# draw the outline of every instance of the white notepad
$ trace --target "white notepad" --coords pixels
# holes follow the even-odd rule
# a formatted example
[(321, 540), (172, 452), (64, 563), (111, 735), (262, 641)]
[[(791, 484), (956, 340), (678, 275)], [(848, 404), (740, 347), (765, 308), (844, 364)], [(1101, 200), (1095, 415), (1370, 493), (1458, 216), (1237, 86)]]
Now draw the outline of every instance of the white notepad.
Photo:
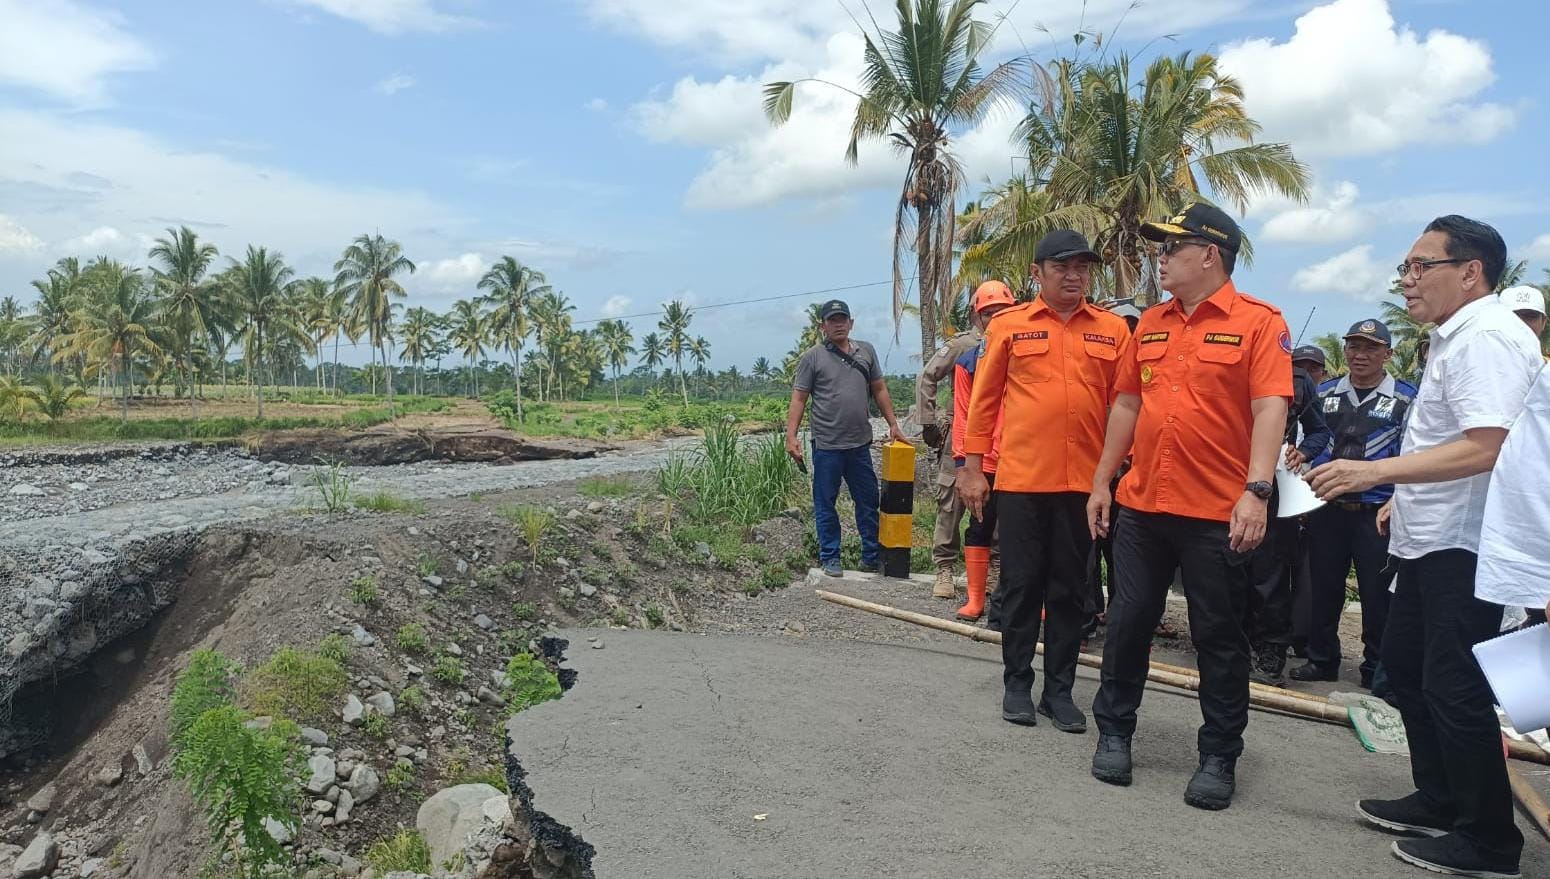
[(1517, 731), (1526, 733), (1550, 727), (1550, 626), (1541, 624), (1476, 644), (1472, 649), (1500, 705)]

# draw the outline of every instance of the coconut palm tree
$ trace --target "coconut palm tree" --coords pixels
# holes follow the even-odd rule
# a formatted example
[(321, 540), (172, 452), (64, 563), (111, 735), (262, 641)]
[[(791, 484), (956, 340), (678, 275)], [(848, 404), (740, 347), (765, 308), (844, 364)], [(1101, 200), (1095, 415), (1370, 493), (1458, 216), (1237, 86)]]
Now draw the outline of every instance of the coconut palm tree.
[(87, 364), (96, 364), (105, 371), (110, 368), (116, 369), (121, 380), (122, 420), (127, 422), (130, 395), (133, 387), (133, 366), (137, 355), (152, 356), (160, 353), (160, 348), (153, 337), (152, 330), (156, 326), (157, 304), (149, 285), (139, 271), (110, 260), (100, 259), (82, 276), (89, 302), (75, 310), (71, 331), (59, 340), (60, 346), (54, 355), (57, 361), (79, 356)]
[[(969, 248), (968, 261), (1030, 254), (1032, 244), (1053, 227), (1074, 228), (1087, 234), (1114, 274), (1114, 297), (1150, 296), (1149, 248), (1139, 234), (1141, 223), (1173, 213), (1191, 201), (1220, 200), (1242, 212), (1254, 193), (1276, 192), (1299, 201), (1307, 199), (1309, 173), (1285, 143), (1253, 143), (1261, 128), (1244, 110), (1241, 84), (1219, 70), (1215, 56), (1185, 54), (1153, 60), (1138, 83), (1132, 79), (1130, 59), (1123, 55), (1090, 63), (1066, 58), (1052, 63), (1041, 77), (1041, 94), (1017, 130), (1029, 154), (1029, 189), (1048, 201), (1044, 209), (1018, 210), (1017, 219), (981, 248)], [(1245, 238), (1242, 259), (1252, 260), (1252, 246)]]
[(688, 330), (693, 318), (692, 311), (680, 300), (673, 300), (664, 305), (663, 315), (657, 324), (663, 335), (662, 339), (663, 353), (673, 358), (678, 374), (681, 393), (684, 405), (688, 405), (687, 392), (682, 362), (683, 356), (688, 350), (690, 340)]
[(30, 282), (40, 297), (34, 304), (30, 335), (22, 343), (32, 359), (42, 358), (49, 364), (50, 372), (56, 368), (54, 355), (59, 339), (69, 332), (77, 302), (80, 273), (76, 258), (62, 259), (48, 271), (45, 279)]
[(613, 372), (613, 382), (616, 407), (619, 403), (619, 374), (636, 350), (633, 344), (633, 338), (629, 325), (623, 321), (611, 319), (600, 321), (597, 327), (597, 337), (606, 361)]
[(759, 356), (755, 361), (751, 369), (751, 374), (754, 379), (761, 382), (769, 382), (774, 374), (774, 370), (766, 356)]
[(167, 237), (156, 239), (148, 253), (155, 282), (161, 296), (160, 318), (167, 330), (170, 343), (166, 348), (175, 353), (175, 366), (181, 370), (188, 390), (192, 417), (197, 419), (197, 396), (194, 376), (193, 351), (209, 346), (211, 337), (229, 322), (220, 289), (209, 275), (210, 267), (219, 254), (214, 244), (200, 242), (196, 233), (186, 226), (167, 230)]
[(249, 244), (243, 261), (233, 259), (225, 278), (233, 306), (240, 319), (237, 340), (241, 343), (250, 380), (254, 382), (258, 418), (263, 419), (264, 365), (280, 342), (294, 342), (303, 350), (310, 348), (311, 342), (302, 317), (291, 302), (290, 291), (295, 272), (285, 263), (281, 253)]
[(334, 284), (320, 277), (310, 277), (296, 283), (295, 304), (303, 326), (309, 335), (315, 355), (315, 384), (320, 392), (325, 389), (322, 358), (323, 342), (329, 333), (332, 322), (331, 312), (339, 297)]
[(401, 328), (403, 344), (400, 359), (409, 361), (414, 372), (413, 393), (418, 395), (423, 393), (423, 365), (434, 347), (439, 326), (439, 318), (427, 309), (415, 306), (406, 312)]
[(52, 374), (45, 374), (39, 378), (35, 389), (29, 389), (27, 393), (31, 400), (50, 421), (57, 420), (67, 414), (74, 402), (87, 396), (84, 390), (77, 385), (69, 384)]
[(390, 340), (392, 316), (392, 300), (405, 298), (407, 293), (394, 277), (402, 273), (414, 274), (415, 264), (403, 255), (401, 245), (378, 234), (358, 236), (335, 264), (335, 283), (349, 300), (352, 314), (367, 335), (373, 351), (373, 364), (379, 353), (386, 368), (386, 385), (389, 411), (392, 411), (393, 387), (391, 366), (387, 358), (387, 346)]
[(1344, 352), (1344, 340), (1338, 333), (1330, 332), (1314, 339), (1314, 343), (1322, 350), (1325, 356), (1327, 375), (1332, 378), (1345, 374), (1348, 370)]
[(468, 364), (469, 388), (471, 397), (477, 398), (479, 394), (476, 365), (484, 357), (486, 344), (489, 340), (487, 320), (479, 300), (465, 300), (456, 301), (449, 316), (451, 327), (450, 340), (455, 349), (463, 354)]
[(536, 342), (545, 355), (544, 371), (548, 375), (545, 398), (553, 396), (557, 382), (562, 397), (564, 392), (563, 377), (561, 369), (563, 354), (572, 333), (572, 314), (576, 308), (563, 293), (551, 289), (538, 294), (531, 304), (530, 313), (535, 328)]
[(702, 381), (705, 365), (710, 355), (710, 343), (701, 336), (690, 340), (686, 345), (687, 352), (695, 363), (697, 374), (701, 375)]
[(657, 370), (665, 362), (666, 354), (666, 349), (659, 335), (655, 331), (647, 334), (641, 339), (640, 362), (646, 366), (653, 376), (653, 385), (656, 385)]
[[(1008, 61), (985, 73), (977, 62), (994, 34), (993, 27), (973, 19), (972, 12), (984, 0), (896, 0), (897, 31), (864, 32), (862, 88), (851, 131), (845, 159), (855, 164), (861, 139), (886, 138), (908, 161), (894, 220), (893, 301), (896, 325), (903, 312), (906, 279), (902, 267), (905, 251), (913, 247), (917, 270), (923, 363), (936, 348), (938, 307), (946, 299), (951, 282), (956, 197), (963, 180), (962, 170), (952, 151), (950, 136), (975, 124), (996, 102), (1016, 96), (1020, 71), (1027, 66), (1022, 58)], [(797, 82), (773, 82), (764, 87), (764, 109), (771, 122), (778, 125), (790, 118)]]
[(19, 375), (22, 367), (24, 342), (30, 334), (30, 322), (15, 297), (7, 296), (0, 299), (0, 367), (15, 375)]
[(517, 406), (517, 418), (519, 423), (523, 420), (520, 364), (523, 344), (530, 331), (529, 304), (532, 298), (552, 291), (544, 273), (525, 265), (511, 256), (503, 256), (483, 275), (478, 284), (479, 289), (488, 291), (486, 299), (494, 308), (490, 316), (492, 334), (511, 355)]

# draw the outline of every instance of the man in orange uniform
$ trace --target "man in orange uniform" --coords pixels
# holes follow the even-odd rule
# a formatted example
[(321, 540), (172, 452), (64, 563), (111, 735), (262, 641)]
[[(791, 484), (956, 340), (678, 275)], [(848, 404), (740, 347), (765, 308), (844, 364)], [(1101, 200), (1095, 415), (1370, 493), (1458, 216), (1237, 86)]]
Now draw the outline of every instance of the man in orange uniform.
[[(968, 602), (955, 614), (959, 620), (975, 621), (984, 613), (992, 551), (997, 524), (994, 501), (991, 497), (977, 515), (972, 516), (964, 535), (964, 554), (967, 582)], [(983, 336), (981, 342), (960, 356), (954, 364), (954, 417), (952, 431), (951, 451), (956, 468), (964, 467), (967, 455), (964, 446), (974, 379), (984, 349)], [(982, 333), (996, 315), (1017, 304), (1009, 287), (1001, 281), (986, 281), (976, 289), (971, 303), (977, 327)], [(982, 457), (982, 469), (989, 484), (993, 485), (998, 457), (1000, 426), (998, 422), (994, 428), (992, 449)], [(988, 627), (1000, 632), (1002, 597), (991, 599)], [(1004, 596), (1005, 592), (998, 590), (997, 595)]]
[(1119, 484), (1115, 547), (1117, 587), (1110, 604), (1099, 692), (1092, 708), (1101, 733), (1091, 771), (1100, 781), (1127, 786), (1131, 781), (1130, 743), (1146, 679), (1149, 649), (1176, 569), (1182, 568), (1192, 640), (1197, 650), (1203, 723), (1198, 735), (1199, 765), (1184, 794), (1187, 804), (1220, 810), (1230, 806), (1248, 710), (1250, 651), (1243, 621), (1250, 583), (1250, 553), (1263, 539), (1276, 464), (1293, 389), (1289, 332), (1277, 308), (1239, 293), (1230, 280), (1242, 236), (1236, 223), (1217, 207), (1195, 203), (1170, 221), (1143, 225), (1142, 235), (1161, 242), (1160, 280), (1173, 299), (1146, 310), (1116, 381), (1117, 394), (1087, 508), (1092, 533), (1107, 533), (1110, 516), (1110, 478), (1134, 443), (1132, 468)]
[[(966, 507), (978, 515), (986, 505), (990, 489), (982, 471), (984, 456), (994, 448), (998, 423), (1001, 439), (994, 500), (1002, 539), (1003, 696), (1002, 717), (1009, 722), (1033, 726), (1041, 712), (1061, 731), (1084, 733), (1087, 719), (1071, 698), (1085, 615), (1086, 563), (1091, 543), (1083, 512), (1100, 453), (1116, 370), (1131, 341), (1124, 319), (1086, 302), (1096, 255), (1078, 233), (1060, 229), (1038, 243), (1032, 272), (1041, 292), (1034, 302), (1003, 311), (988, 330), (975, 378), (964, 444), (967, 459), (957, 478)], [(1031, 667), (1041, 628), (1041, 610), (1046, 618), (1043, 694), (1036, 710), (1030, 694), (1035, 675)]]

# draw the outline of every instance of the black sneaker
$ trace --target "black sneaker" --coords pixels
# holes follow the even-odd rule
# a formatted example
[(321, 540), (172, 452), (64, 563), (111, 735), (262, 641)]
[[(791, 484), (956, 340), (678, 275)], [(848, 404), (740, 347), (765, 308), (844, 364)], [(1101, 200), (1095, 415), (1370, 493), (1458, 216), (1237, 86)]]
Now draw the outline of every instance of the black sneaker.
[(1087, 718), (1076, 706), (1070, 696), (1059, 696), (1052, 698), (1046, 694), (1040, 701), (1037, 709), (1038, 713), (1050, 718), (1053, 726), (1060, 731), (1071, 733), (1084, 733), (1087, 729)]
[(1033, 726), (1037, 724), (1037, 718), (1034, 704), (1028, 690), (1009, 689), (1004, 692), (1002, 713), (1003, 719), (1009, 722), (1021, 725)]
[(1106, 783), (1121, 786), (1129, 786), (1132, 781), (1131, 741), (1122, 735), (1100, 735), (1093, 758), (1091, 772), (1096, 779)]
[(1291, 670), (1289, 676), (1292, 680), (1301, 682), (1324, 681), (1335, 681), (1339, 680), (1338, 666), (1332, 667), (1310, 661)]
[(863, 561), (858, 564), (857, 570), (863, 573), (877, 573), (881, 570), (877, 563), (870, 563)]
[(1257, 645), (1250, 677), (1252, 682), (1275, 687), (1285, 687), (1287, 680), (1285, 673), (1287, 645), (1278, 644), (1263, 644)]
[(1235, 771), (1236, 757), (1217, 755), (1201, 755), (1199, 766), (1188, 784), (1184, 797), (1186, 803), (1197, 808), (1212, 810), (1222, 810), (1229, 807), (1235, 790)]
[(1357, 813), (1366, 822), (1378, 828), (1393, 832), (1426, 837), (1440, 837), (1450, 833), (1454, 822), (1451, 817), (1426, 803), (1421, 793), (1417, 791), (1405, 797), (1391, 800), (1373, 799), (1361, 799), (1356, 806)]
[(826, 576), (833, 578), (838, 578), (842, 577), (843, 573), (840, 562), (836, 560), (831, 561), (826, 561), (821, 563), (821, 569)]
[(1436, 838), (1397, 840), (1391, 846), (1392, 853), (1402, 861), (1436, 873), (1480, 879), (1520, 879), (1519, 857), (1491, 856), (1482, 854), (1476, 846), (1457, 834), (1450, 833)]

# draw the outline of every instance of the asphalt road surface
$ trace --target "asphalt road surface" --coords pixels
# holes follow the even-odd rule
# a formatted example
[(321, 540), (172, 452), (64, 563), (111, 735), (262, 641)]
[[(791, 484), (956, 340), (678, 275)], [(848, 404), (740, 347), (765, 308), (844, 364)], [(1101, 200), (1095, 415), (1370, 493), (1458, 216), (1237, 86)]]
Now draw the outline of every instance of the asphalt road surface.
[[(570, 826), (597, 849), (594, 869), (599, 879), (702, 879), (1009, 876), (1052, 877), (1416, 877), (1427, 875), (1390, 855), (1391, 837), (1359, 825), (1351, 807), (1362, 796), (1398, 796), (1411, 791), (1407, 761), (1365, 752), (1348, 728), (1252, 711), (1234, 806), (1211, 814), (1186, 806), (1181, 795), (1196, 762), (1197, 701), (1167, 687), (1147, 692), (1135, 741), (1135, 782), (1129, 789), (1103, 785), (1088, 775), (1095, 736), (1013, 726), (999, 719), (1000, 668), (997, 648), (935, 633), (909, 644), (803, 637), (572, 630), (568, 665), (580, 672), (577, 684), (563, 699), (520, 713), (509, 726), (539, 808)], [(1550, 844), (1532, 835), (1523, 859), (1524, 876), (1550, 876)], [(1097, 685), (1094, 671), (1080, 669), (1076, 701), (1087, 711)]]

